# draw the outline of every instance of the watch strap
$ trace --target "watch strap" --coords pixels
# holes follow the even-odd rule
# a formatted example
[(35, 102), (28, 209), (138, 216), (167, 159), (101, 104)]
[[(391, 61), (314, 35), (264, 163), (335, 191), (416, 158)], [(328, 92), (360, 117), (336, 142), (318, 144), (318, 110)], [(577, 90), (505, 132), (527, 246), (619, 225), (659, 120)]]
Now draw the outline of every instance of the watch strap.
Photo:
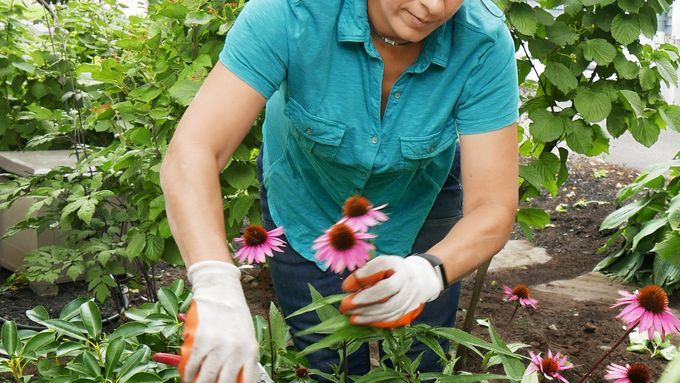
[(437, 257), (433, 255), (425, 253), (417, 253), (413, 256), (418, 256), (423, 258), (427, 260), (431, 264), (434, 269), (439, 271), (443, 282), (443, 288), (446, 289), (449, 285), (448, 280), (442, 261)]

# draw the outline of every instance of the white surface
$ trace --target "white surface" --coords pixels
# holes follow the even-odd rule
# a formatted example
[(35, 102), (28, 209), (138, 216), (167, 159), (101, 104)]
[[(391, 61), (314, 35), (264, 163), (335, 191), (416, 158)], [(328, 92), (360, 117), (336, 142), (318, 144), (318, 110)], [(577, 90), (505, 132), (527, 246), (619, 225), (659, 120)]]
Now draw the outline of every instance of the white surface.
[(510, 240), (503, 249), (493, 258), (489, 268), (489, 272), (518, 268), (523, 268), (530, 265), (543, 264), (551, 260), (552, 257), (548, 255), (544, 248), (536, 247), (526, 240)]
[(21, 152), (15, 151), (6, 151), (0, 152), (0, 169), (6, 172), (24, 176), (39, 174), (46, 174), (51, 170), (59, 166), (67, 166), (74, 167), (76, 163), (76, 157), (72, 150), (52, 150), (48, 151), (25, 151)]

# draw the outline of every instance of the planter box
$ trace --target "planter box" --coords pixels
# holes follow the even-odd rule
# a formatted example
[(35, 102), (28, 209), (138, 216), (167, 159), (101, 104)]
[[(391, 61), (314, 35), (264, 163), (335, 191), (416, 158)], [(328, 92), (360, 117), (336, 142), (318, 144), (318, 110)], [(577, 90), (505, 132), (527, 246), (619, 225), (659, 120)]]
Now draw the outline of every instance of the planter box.
[[(57, 150), (53, 151), (17, 152), (0, 152), (0, 168), (3, 172), (26, 176), (48, 173), (53, 168), (59, 166), (74, 166), (76, 161), (70, 150)], [(0, 266), (14, 272), (22, 266), (26, 255), (30, 252), (42, 246), (56, 245), (62, 243), (59, 230), (47, 230), (40, 234), (32, 230), (24, 230), (11, 237), (0, 241)], [(32, 198), (23, 198), (16, 201), (10, 209), (0, 211), (0, 236), (4, 235), (13, 225), (24, 219), (33, 202)], [(58, 291), (56, 285), (48, 286), (42, 286), (45, 284), (35, 284), (32, 288), (38, 295), (55, 295)], [(60, 283), (70, 281), (70, 278), (63, 276), (56, 281)], [(4, 181), (1, 177), (0, 182)]]

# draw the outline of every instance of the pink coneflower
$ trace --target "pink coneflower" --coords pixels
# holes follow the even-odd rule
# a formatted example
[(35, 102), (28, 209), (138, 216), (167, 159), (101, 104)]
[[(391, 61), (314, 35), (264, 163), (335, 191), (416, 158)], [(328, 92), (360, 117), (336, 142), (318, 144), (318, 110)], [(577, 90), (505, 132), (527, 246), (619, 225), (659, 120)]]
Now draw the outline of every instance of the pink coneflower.
[(513, 289), (507, 286), (502, 286), (504, 293), (504, 300), (514, 302), (518, 302), (522, 307), (530, 306), (534, 309), (538, 309), (538, 301), (530, 296), (530, 292), (529, 288), (525, 285), (521, 284), (517, 284)]
[(540, 353), (536, 354), (530, 351), (531, 364), (525, 373), (527, 375), (532, 373), (535, 371), (542, 373), (545, 378), (549, 380), (556, 378), (565, 383), (569, 382), (559, 373), (561, 371), (573, 368), (573, 365), (567, 362), (567, 357), (558, 353), (554, 355), (552, 354), (551, 350), (548, 350), (548, 357), (540, 357)]
[(330, 267), (334, 272), (339, 274), (346, 268), (351, 271), (365, 264), (369, 260), (370, 251), (374, 249), (373, 245), (364, 240), (376, 237), (372, 234), (358, 231), (344, 223), (338, 222), (325, 232), (325, 234), (315, 240), (312, 248), (317, 251), (315, 256), (318, 261), (325, 261), (325, 265)]
[(625, 366), (626, 367), (612, 363), (607, 368), (607, 374), (605, 375), (605, 379), (611, 380), (615, 383), (650, 383), (652, 379), (651, 373), (648, 367), (643, 364), (638, 363), (628, 364)]
[(252, 224), (246, 228), (242, 237), (236, 238), (233, 240), (241, 246), (236, 253), (236, 258), (242, 263), (261, 263), (265, 261), (266, 256), (273, 257), (273, 251), (279, 252), (283, 252), (286, 242), (278, 237), (284, 233), (283, 227), (278, 227), (270, 231), (259, 225)]
[(656, 285), (648, 285), (632, 294), (620, 289), (619, 293), (622, 297), (611, 307), (625, 306), (621, 312), (617, 317), (627, 324), (628, 330), (631, 330), (637, 326), (641, 333), (646, 331), (649, 340), (653, 340), (654, 332), (658, 331), (663, 339), (667, 333), (672, 333), (680, 331), (680, 320), (673, 315), (668, 305), (669, 301), (667, 295), (663, 289)]
[(385, 204), (374, 208), (371, 203), (363, 196), (352, 196), (346, 200), (343, 209), (343, 218), (339, 221), (348, 225), (359, 231), (367, 231), (369, 227), (374, 226), (389, 219), (388, 216), (378, 210), (388, 206)]

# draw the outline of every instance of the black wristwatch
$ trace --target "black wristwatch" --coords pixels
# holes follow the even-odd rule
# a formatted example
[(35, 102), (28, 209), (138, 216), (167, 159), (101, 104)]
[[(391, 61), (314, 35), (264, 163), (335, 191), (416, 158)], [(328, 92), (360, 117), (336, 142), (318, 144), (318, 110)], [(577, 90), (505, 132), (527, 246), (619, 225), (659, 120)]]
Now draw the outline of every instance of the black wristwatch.
[(446, 289), (449, 285), (445, 270), (443, 264), (439, 258), (430, 254), (424, 253), (417, 253), (413, 256), (418, 256), (423, 258), (427, 260), (432, 266), (435, 270), (439, 272), (441, 276), (443, 281), (444, 289)]

